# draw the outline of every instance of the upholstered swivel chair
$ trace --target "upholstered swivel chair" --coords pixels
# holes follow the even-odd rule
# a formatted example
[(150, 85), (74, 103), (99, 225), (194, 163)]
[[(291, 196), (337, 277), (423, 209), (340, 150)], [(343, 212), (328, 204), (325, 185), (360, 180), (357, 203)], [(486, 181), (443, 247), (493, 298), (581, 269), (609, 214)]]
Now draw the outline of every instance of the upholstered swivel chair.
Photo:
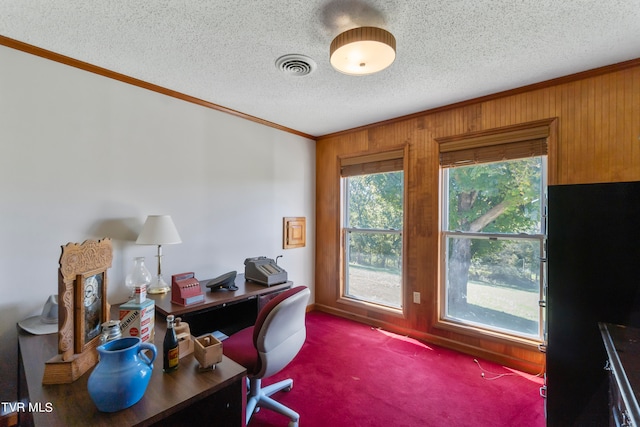
[(293, 379), (287, 379), (263, 388), (261, 383), (263, 378), (271, 376), (287, 366), (300, 350), (306, 338), (305, 314), (310, 292), (307, 287), (299, 286), (281, 293), (265, 305), (259, 312), (255, 325), (237, 332), (223, 342), (223, 351), (225, 355), (245, 367), (247, 371), (249, 387), (246, 410), (246, 423), (248, 424), (252, 415), (261, 407), (276, 411), (290, 418), (289, 427), (297, 427), (299, 419), (298, 413), (271, 398), (272, 394), (282, 390), (289, 391), (293, 385)]

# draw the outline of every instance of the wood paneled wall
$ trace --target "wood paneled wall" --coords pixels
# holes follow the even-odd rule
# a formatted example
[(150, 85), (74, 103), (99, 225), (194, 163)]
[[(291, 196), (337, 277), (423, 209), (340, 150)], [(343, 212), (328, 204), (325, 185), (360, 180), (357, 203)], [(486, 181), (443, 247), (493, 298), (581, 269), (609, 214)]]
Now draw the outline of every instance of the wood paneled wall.
[[(555, 118), (555, 137), (550, 142), (549, 167), (549, 184), (564, 184), (633, 181), (640, 180), (640, 59), (607, 67), (389, 121), (318, 138), (316, 156), (317, 188), (315, 304), (318, 309), (367, 322), (394, 331), (483, 357), (530, 372), (540, 372), (544, 367), (544, 356), (532, 346), (511, 344), (503, 340), (443, 329), (436, 326), (440, 260), (439, 255), (439, 168), (437, 138), (444, 137), (546, 119)], [(407, 143), (409, 147), (408, 169), (405, 178), (407, 185), (405, 237), (406, 241), (405, 268), (405, 293), (421, 292), (422, 304), (415, 304), (405, 297), (405, 318), (372, 309), (339, 302), (340, 264), (340, 212), (339, 155), (371, 151)]]

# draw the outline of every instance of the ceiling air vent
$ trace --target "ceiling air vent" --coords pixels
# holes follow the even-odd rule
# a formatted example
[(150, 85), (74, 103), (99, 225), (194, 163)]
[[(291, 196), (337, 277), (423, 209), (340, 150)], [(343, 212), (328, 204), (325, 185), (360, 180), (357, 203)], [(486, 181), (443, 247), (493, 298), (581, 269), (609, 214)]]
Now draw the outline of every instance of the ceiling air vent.
[(293, 76), (304, 76), (309, 74), (315, 70), (316, 64), (314, 60), (304, 55), (292, 54), (285, 55), (277, 59), (275, 63), (276, 67), (284, 73)]

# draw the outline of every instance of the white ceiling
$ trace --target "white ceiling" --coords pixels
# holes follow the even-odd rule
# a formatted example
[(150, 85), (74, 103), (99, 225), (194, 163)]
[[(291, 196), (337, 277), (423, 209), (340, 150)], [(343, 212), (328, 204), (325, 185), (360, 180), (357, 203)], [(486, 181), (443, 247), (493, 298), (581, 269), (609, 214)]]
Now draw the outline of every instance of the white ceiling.
[[(234, 0), (108, 0), (0, 0), (0, 35), (8, 37), (182, 93), (313, 136), (319, 136), (619, 62), (640, 57), (640, 0)], [(397, 57), (392, 66), (375, 75), (357, 77), (344, 75), (332, 69), (329, 62), (329, 44), (338, 33), (359, 26), (377, 26), (389, 30), (397, 39)], [(275, 67), (275, 60), (286, 54), (303, 54), (313, 59), (318, 67), (308, 76), (287, 75)]]

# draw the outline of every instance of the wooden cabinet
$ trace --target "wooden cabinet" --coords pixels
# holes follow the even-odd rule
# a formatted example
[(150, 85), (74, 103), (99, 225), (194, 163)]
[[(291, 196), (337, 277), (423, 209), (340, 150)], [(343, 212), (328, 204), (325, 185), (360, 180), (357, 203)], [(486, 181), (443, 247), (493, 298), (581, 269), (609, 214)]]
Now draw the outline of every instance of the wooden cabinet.
[(640, 288), (638, 284), (638, 261), (640, 257), (640, 182), (549, 186), (548, 243), (548, 298), (547, 395), (547, 425), (551, 427), (582, 426), (602, 426), (607, 424), (608, 415), (607, 398), (608, 378), (603, 368), (607, 359), (598, 327), (598, 321), (640, 327)]

